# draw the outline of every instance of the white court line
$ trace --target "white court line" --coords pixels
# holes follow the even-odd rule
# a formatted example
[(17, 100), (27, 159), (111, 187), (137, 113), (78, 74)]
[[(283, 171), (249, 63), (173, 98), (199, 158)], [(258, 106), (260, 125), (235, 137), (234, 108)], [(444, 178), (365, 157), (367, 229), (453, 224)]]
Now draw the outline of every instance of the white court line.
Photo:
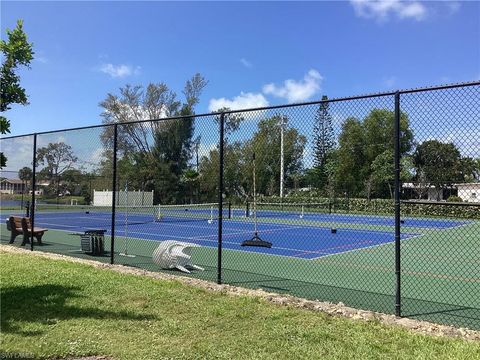
[[(187, 237), (176, 235), (172, 235), (174, 236), (153, 233), (135, 232), (135, 234), (156, 236), (158, 237), (160, 236), (164, 238), (177, 238), (187, 240), (196, 240), (210, 242), (218, 244), (218, 240), (199, 239), (199, 237)], [(275, 247), (275, 249), (292, 251), (306, 253), (317, 253), (320, 251), (299, 249), (294, 248), (280, 247)], [(230, 244), (240, 246), (239, 242), (226, 241), (222, 241), (222, 243)], [(154, 241), (158, 241), (158, 239), (150, 239), (140, 238), (140, 240)], [(122, 236), (120, 231), (119, 236)], [(229, 250), (235, 250), (233, 249), (226, 249)], [(139, 239), (138, 237), (133, 239)], [(276, 253), (271, 255), (277, 255)], [(294, 256), (288, 256), (291, 257), (296, 257)], [(258, 253), (257, 251), (253, 253)]]
[[(277, 254), (271, 253), (264, 253), (256, 251), (251, 251), (240, 249), (226, 249), (232, 251), (239, 251), (267, 255), (279, 256), (307, 260), (315, 260), (323, 258), (361, 250), (391, 244), (394, 242), (389, 241), (384, 243), (368, 246), (364, 246), (354, 249), (338, 252), (336, 253), (324, 252), (321, 249), (317, 250), (308, 250), (283, 247), (275, 247), (275, 249), (298, 252), (305, 254), (309, 254), (314, 253), (323, 255), (313, 258), (304, 258), (292, 255)], [(202, 240), (201, 238), (217, 236), (217, 234), (198, 236), (200, 237), (188, 237), (176, 235), (167, 235), (155, 233), (147, 233), (134, 231), (133, 234), (148, 235), (164, 238), (176, 238), (184, 240), (195, 240), (211, 242), (218, 244), (218, 240)], [(390, 234), (392, 232), (383, 231), (367, 230), (357, 229), (339, 228), (339, 230), (352, 232), (364, 232)], [(282, 228), (263, 230), (263, 233), (270, 232), (294, 229), (304, 229), (306, 226), (291, 226), (287, 225)], [(71, 228), (83, 228), (80, 226), (64, 225), (52, 224), (40, 222), (41, 224)], [(246, 234), (251, 234), (251, 232), (247, 230), (240, 232), (223, 234), (226, 236), (230, 236)], [(145, 241), (153, 241), (157, 242), (161, 239), (152, 239), (125, 237), (128, 239), (130, 238)], [(424, 234), (412, 234), (413, 236), (402, 239), (402, 241), (411, 239), (422, 236)], [(114, 232), (116, 235), (124, 237), (125, 231), (118, 230)], [(236, 245), (240, 245), (236, 242), (228, 241), (222, 241), (222, 243)], [(312, 227), (310, 228), (323, 229), (329, 229), (324, 227)], [(284, 224), (271, 224), (278, 227)], [(180, 225), (184, 227), (193, 227), (188, 225)], [(68, 230), (55, 229), (57, 230), (66, 232)], [(209, 228), (211, 227), (201, 226), (200, 228)], [(168, 225), (178, 225), (175, 223), (171, 223)], [(240, 230), (238, 229), (229, 229), (232, 230)], [(407, 235), (409, 233), (403, 233)]]
[[(327, 255), (321, 256), (314, 258), (309, 259), (311, 260), (315, 260), (324, 258), (332, 256), (339, 255), (356, 251), (361, 251), (365, 249), (369, 249), (371, 248), (378, 247), (386, 245), (390, 245), (395, 243), (394, 239), (393, 241), (390, 241), (379, 244), (357, 248), (358, 249), (353, 249), (342, 252), (334, 253), (328, 253)], [(404, 238), (399, 241), (402, 242), (406, 240), (409, 240), (423, 236), (425, 235), (423, 234), (414, 234), (413, 236)]]
[[(46, 222), (39, 221), (35, 221), (35, 225), (43, 225), (55, 227), (75, 228), (82, 228), (82, 226), (74, 225), (67, 225), (53, 224)], [(51, 230), (62, 230), (60, 229), (55, 229), (55, 228)]]
[[(304, 228), (302, 227), (287, 227), (289, 228), (284, 228), (272, 229), (260, 231), (258, 232), (259, 234), (266, 233), (272, 233), (276, 231), (291, 230), (289, 229)], [(252, 231), (250, 230), (244, 230), (239, 232), (223, 233), (224, 236), (242, 235), (245, 234), (252, 234)], [(218, 234), (213, 234), (211, 235), (198, 236), (201, 237), (207, 237), (218, 236)], [(239, 229), (234, 229), (237, 230)]]
[[(230, 251), (260, 255), (290, 258), (297, 260), (304, 260), (308, 261), (330, 256), (335, 255), (342, 254), (340, 253), (333, 254), (327, 253), (324, 254), (326, 255), (315, 258), (305, 258), (292, 255), (270, 253), (258, 252), (259, 251), (247, 250), (242, 248), (240, 249), (225, 249)], [(160, 234), (142, 233), (145, 234), (149, 234), (155, 236), (169, 239), (194, 240), (196, 239), (192, 237), (181, 237), (177, 235), (164, 235)], [(124, 235), (118, 234), (118, 236), (128, 239), (134, 239), (138, 241), (145, 241), (158, 243), (162, 239), (151, 239), (132, 237), (127, 237)], [(305, 250), (280, 247), (275, 247), (275, 249), (285, 250), (306, 253), (306, 251)], [(240, 245), (236, 242), (222, 241), (224, 243), (235, 245)], [(64, 232), (68, 233), (68, 230), (56, 229), (52, 229), (52, 230)], [(80, 227), (78, 226), (70, 226), (66, 225), (63, 227)], [(218, 241), (210, 240), (210, 242), (218, 243)], [(314, 253), (319, 253), (319, 251), (312, 251), (307, 253), (316, 252)], [(216, 248), (213, 246), (206, 246), (210, 248)], [(111, 233), (106, 235), (111, 237)], [(115, 235), (117, 235), (117, 231), (115, 231)], [(357, 251), (355, 250), (351, 250), (347, 252), (353, 251)], [(381, 246), (386, 244), (380, 244)]]

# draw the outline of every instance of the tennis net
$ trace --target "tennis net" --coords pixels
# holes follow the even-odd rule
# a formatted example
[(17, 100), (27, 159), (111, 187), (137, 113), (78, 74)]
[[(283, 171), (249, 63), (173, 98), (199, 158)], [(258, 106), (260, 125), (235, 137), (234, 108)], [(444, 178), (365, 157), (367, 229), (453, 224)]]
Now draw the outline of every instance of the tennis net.
[[(219, 203), (200, 203), (198, 204), (168, 205), (159, 205), (158, 214), (159, 221), (195, 221), (208, 220), (210, 223), (219, 218)], [(222, 217), (226, 219), (231, 219), (231, 207), (230, 203), (223, 203)]]
[[(35, 209), (35, 213), (36, 219), (46, 221), (53, 223), (56, 221), (61, 222), (69, 222), (73, 224), (89, 224), (93, 226), (110, 223), (112, 218), (112, 206), (78, 205), (48, 204), (36, 204)], [(130, 225), (151, 223), (159, 220), (159, 206), (136, 206), (131, 205), (127, 206), (115, 206), (115, 223), (121, 225)]]
[[(296, 217), (301, 218), (309, 214), (328, 214), (332, 213), (332, 207), (330, 202), (320, 203), (267, 203), (261, 202), (256, 204), (257, 213), (257, 217), (264, 218), (266, 217), (275, 218)], [(254, 217), (254, 212), (253, 203), (247, 203), (247, 213), (249, 217)]]

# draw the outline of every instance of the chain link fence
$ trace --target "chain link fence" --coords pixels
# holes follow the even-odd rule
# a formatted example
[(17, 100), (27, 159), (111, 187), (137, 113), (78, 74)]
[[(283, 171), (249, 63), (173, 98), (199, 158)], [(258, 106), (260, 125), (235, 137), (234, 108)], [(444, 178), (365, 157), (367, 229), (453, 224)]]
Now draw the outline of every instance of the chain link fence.
[[(224, 109), (220, 113), (140, 121), (3, 138), (0, 143), (8, 163), (1, 173), (1, 243), (28, 246), (35, 250), (59, 253), (156, 271), (166, 271), (207, 280), (345, 304), (353, 307), (480, 329), (480, 82), (337, 99), (322, 98), (319, 102), (235, 111)], [(14, 228), (12, 220), (27, 218), (33, 227), (45, 230), (41, 246), (28, 229)]]

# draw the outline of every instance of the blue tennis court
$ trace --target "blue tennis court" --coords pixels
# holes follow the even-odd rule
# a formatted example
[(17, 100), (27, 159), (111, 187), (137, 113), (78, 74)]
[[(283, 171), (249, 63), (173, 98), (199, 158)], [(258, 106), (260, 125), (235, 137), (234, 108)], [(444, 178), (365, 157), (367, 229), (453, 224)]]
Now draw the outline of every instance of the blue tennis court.
[[(356, 214), (318, 213), (306, 212), (302, 214), (300, 211), (295, 212), (276, 210), (257, 210), (257, 216), (259, 219), (266, 218), (291, 220), (296, 219), (304, 221), (351, 224), (357, 224), (381, 226), (394, 226), (394, 220), (393, 216), (369, 215)], [(445, 219), (404, 217), (402, 220), (402, 227), (408, 227), (438, 229), (443, 229), (452, 228), (471, 223), (471, 221)]]
[[(375, 231), (345, 228), (337, 229), (337, 233), (333, 234), (330, 228), (289, 225), (269, 223), (262, 223), (258, 225), (259, 234), (262, 239), (273, 243), (272, 248), (250, 247), (243, 247), (239, 244), (253, 236), (253, 223), (239, 222), (232, 220), (225, 220), (223, 227), (223, 248), (233, 250), (248, 251), (260, 253), (309, 259), (386, 244), (394, 241), (394, 234), (390, 232)], [(195, 243), (202, 246), (217, 247), (217, 233), (218, 229), (216, 223), (210, 224), (206, 222), (197, 221), (193, 223), (184, 223), (166, 222), (154, 224), (152, 228), (142, 226), (135, 234), (152, 241), (159, 240), (175, 239)], [(406, 233), (401, 235), (403, 239), (419, 235)], [(122, 236), (126, 232), (122, 229), (116, 234)]]
[[(240, 247), (242, 242), (252, 237), (254, 231), (252, 222), (248, 220), (241, 221), (225, 219), (223, 227), (223, 245), (225, 249), (246, 251), (307, 259), (313, 259), (329, 255), (367, 248), (394, 242), (394, 233), (387, 231), (379, 231), (357, 228), (338, 228), (336, 233), (332, 233), (330, 227), (309, 226), (304, 224), (289, 224), (262, 222), (258, 224), (259, 233), (262, 238), (273, 243), (272, 248), (247, 247)], [(218, 222), (196, 217), (201, 214), (197, 212), (188, 213), (190, 217), (165, 217), (159, 222), (151, 221), (150, 215), (144, 214), (130, 214), (127, 220), (126, 215), (118, 212), (115, 233), (117, 237), (126, 237), (141, 239), (148, 241), (176, 240), (192, 242), (202, 246), (217, 247), (218, 227)], [(111, 212), (96, 212), (37, 212), (35, 218), (35, 226), (64, 231), (68, 233), (79, 233), (89, 229), (107, 229), (106, 235), (110, 234)], [(401, 238), (405, 239), (420, 235), (416, 233), (404, 233)], [(44, 240), (48, 242), (48, 234)]]
[[(260, 220), (258, 227), (261, 238), (272, 243), (272, 248), (248, 247), (241, 247), (240, 244), (253, 236), (253, 218), (245, 218), (245, 210), (239, 209), (224, 210), (223, 245), (225, 249), (248, 251), (276, 255), (310, 259), (387, 244), (394, 241), (394, 232), (368, 229), (364, 226), (394, 226), (394, 217), (367, 215), (310, 213), (306, 212), (301, 214), (289, 211), (257, 210), (257, 216)], [(116, 211), (116, 236), (143, 239), (147, 241), (178, 240), (192, 242), (202, 246), (217, 247), (218, 223), (212, 216), (218, 211), (211, 206), (169, 209), (158, 223), (154, 221), (154, 212), (149, 208), (129, 213)], [(111, 212), (104, 208), (93, 207), (86, 211), (77, 209), (73, 210), (40, 211), (36, 212), (35, 221), (36, 226), (65, 231), (69, 233), (78, 233), (90, 229), (105, 229), (109, 235), (111, 231)], [(470, 221), (441, 219), (403, 218), (402, 227), (433, 229), (446, 229), (465, 225)], [(421, 235), (417, 231), (411, 232), (402, 231), (401, 240)], [(337, 228), (337, 233), (332, 233), (331, 228), (339, 224), (351, 226)], [(314, 226), (315, 221), (322, 225), (326, 223), (326, 226)], [(233, 219), (227, 219), (230, 213)]]

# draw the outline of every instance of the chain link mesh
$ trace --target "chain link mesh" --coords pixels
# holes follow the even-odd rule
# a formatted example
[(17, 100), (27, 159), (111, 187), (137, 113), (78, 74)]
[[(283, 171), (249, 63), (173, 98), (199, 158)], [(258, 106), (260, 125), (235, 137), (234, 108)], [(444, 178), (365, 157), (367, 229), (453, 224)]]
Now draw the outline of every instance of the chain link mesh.
[[(34, 249), (178, 274), (325, 301), (340, 302), (353, 307), (395, 314), (396, 285), (400, 285), (402, 315), (443, 323), (480, 329), (480, 83), (400, 92), (400, 112), (395, 113), (395, 94), (391, 93), (344, 99), (324, 99), (315, 103), (239, 111), (224, 110), (223, 114), (195, 115), (54, 132), (1, 139), (2, 151), (7, 159), (0, 178), (2, 244), (11, 243), (11, 233), (5, 224), (11, 216), (22, 218), (34, 215), (35, 227), (48, 228), (41, 245), (34, 242)], [(395, 210), (394, 193), (400, 191), (400, 253), (395, 251)], [(400, 161), (399, 182), (395, 182), (395, 122), (399, 123), (400, 143), (398, 154)], [(84, 242), (89, 239), (103, 244), (101, 249), (87, 251)], [(396, 283), (396, 256), (400, 256), (400, 284)], [(32, 173), (34, 156), (36, 160), (35, 184)], [(12, 244), (20, 246), (22, 234)]]

